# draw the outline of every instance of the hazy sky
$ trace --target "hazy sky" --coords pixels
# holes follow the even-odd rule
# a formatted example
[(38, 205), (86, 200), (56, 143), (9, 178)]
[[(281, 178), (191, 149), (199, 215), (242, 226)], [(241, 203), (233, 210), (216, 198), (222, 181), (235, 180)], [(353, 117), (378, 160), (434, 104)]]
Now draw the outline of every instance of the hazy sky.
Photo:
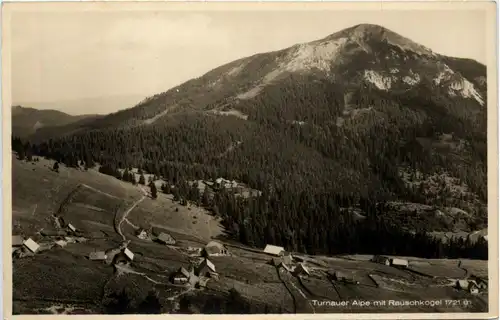
[[(360, 23), (372, 23), (379, 24), (430, 48), (435, 52), (453, 56), (470, 58), (486, 63), (484, 11), (258, 11), (180, 12), (164, 11), (158, 12), (138, 11), (90, 12), (13, 12), (11, 17), (12, 100), (13, 104), (25, 102), (42, 103), (117, 96), (123, 99), (130, 96), (130, 104), (121, 108), (132, 107), (138, 98), (161, 92), (230, 61), (257, 53), (281, 49), (302, 42), (308, 42)], [(105, 103), (96, 112), (103, 113), (116, 111), (120, 106)], [(72, 113), (83, 113), (82, 110), (66, 110), (61, 105), (60, 110)]]

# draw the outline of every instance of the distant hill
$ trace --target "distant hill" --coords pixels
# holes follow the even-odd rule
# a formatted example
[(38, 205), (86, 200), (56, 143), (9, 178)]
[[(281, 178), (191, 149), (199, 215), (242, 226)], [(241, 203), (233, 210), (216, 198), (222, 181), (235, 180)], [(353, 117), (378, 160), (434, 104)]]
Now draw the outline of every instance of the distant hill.
[(62, 126), (77, 122), (84, 120), (94, 120), (100, 117), (97, 115), (83, 115), (73, 116), (57, 110), (38, 110), (38, 109), (20, 106), (13, 106), (12, 111), (12, 135), (23, 137), (36, 133), (40, 129), (47, 127)]

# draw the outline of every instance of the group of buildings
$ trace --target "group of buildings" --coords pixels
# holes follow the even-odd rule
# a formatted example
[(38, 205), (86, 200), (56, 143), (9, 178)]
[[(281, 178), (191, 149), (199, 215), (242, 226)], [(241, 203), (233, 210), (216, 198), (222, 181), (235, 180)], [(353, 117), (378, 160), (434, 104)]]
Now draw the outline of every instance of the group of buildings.
[(193, 286), (204, 287), (209, 279), (218, 280), (220, 275), (216, 271), (215, 265), (208, 257), (229, 255), (229, 251), (226, 246), (216, 241), (210, 241), (205, 247), (198, 251), (203, 258), (200, 263), (195, 266), (190, 266), (189, 269), (182, 267), (172, 274), (170, 279), (172, 283), (182, 285), (188, 284)]
[(57, 245), (61, 247), (65, 246), (69, 241), (78, 242), (76, 241), (82, 237), (68, 237), (72, 235), (77, 235), (77, 230), (70, 222), (66, 227), (67, 230), (51, 231), (42, 231), (40, 232), (42, 236), (55, 237), (59, 238), (58, 240), (49, 242), (39, 243), (30, 237), (26, 238), (21, 235), (12, 235), (12, 252), (13, 256), (20, 258), (32, 255), (43, 250), (51, 249), (53, 245)]
[(456, 287), (457, 289), (467, 291), (472, 294), (477, 294), (481, 291), (487, 290), (488, 288), (488, 280), (486, 279), (481, 278), (473, 276), (472, 276), (467, 279), (457, 280), (456, 283)]
[(377, 263), (395, 267), (400, 268), (408, 268), (409, 264), (409, 261), (405, 259), (395, 258), (390, 258), (386, 256), (376, 255), (372, 258), (372, 261)]
[(296, 261), (297, 259), (289, 252), (287, 252), (283, 247), (267, 244), (263, 251), (263, 252), (274, 257), (270, 260), (270, 264), (278, 268), (282, 268), (298, 276), (310, 275), (311, 273), (308, 267), (301, 261), (297, 263)]

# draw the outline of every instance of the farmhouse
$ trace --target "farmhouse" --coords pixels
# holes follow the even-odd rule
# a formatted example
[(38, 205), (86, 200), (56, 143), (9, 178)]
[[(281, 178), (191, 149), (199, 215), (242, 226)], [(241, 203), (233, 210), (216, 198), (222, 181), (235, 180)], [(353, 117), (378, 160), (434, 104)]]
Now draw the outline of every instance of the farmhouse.
[(205, 257), (214, 256), (224, 255), (228, 254), (228, 249), (222, 244), (218, 242), (214, 241), (210, 241), (205, 247), (202, 251), (202, 255)]
[(39, 244), (38, 244), (30, 238), (26, 240), (25, 240), (23, 244), (24, 246), (25, 247), (33, 253), (34, 253), (40, 248)]
[(466, 290), (468, 289), (469, 283), (467, 280), (458, 280), (457, 279), (456, 286), (459, 289)]
[(474, 280), (475, 284), (477, 285), (479, 289), (484, 290), (488, 288), (488, 279), (486, 278), (481, 278), (477, 276), (472, 275), (471, 274), (470, 279)]
[(188, 270), (183, 267), (181, 267), (173, 274), (172, 281), (175, 284), (183, 284), (187, 283), (190, 277), (190, 274)]
[(168, 245), (172, 245), (176, 243), (176, 241), (170, 234), (164, 233), (163, 232), (159, 234), (156, 240), (157, 240), (157, 242)]
[(127, 248), (125, 248), (123, 252), (129, 260), (133, 260), (134, 256), (134, 254)]
[(282, 247), (272, 245), (268, 244), (264, 249), (264, 253), (270, 254), (276, 256), (280, 256), (284, 255), (285, 251), (286, 250)]
[(70, 223), (68, 225), (68, 229), (72, 232), (76, 232), (76, 228)]
[(19, 247), (23, 245), (24, 240), (22, 236), (18, 235), (13, 235), (12, 238), (12, 247)]
[(141, 228), (137, 230), (136, 233), (137, 238), (144, 240), (148, 239), (148, 234), (146, 230), (142, 228)]
[(67, 242), (63, 240), (59, 240), (54, 243), (60, 247), (65, 247), (67, 244)]
[(468, 289), (471, 294), (477, 294), (479, 293), (479, 289), (476, 283), (471, 281), (470, 283), (469, 281), (469, 284)]
[(393, 258), (392, 260), (391, 258), (391, 265), (394, 267), (403, 268), (407, 268), (409, 264), (408, 260), (402, 259)]
[(359, 284), (359, 281), (355, 279), (354, 275), (353, 274), (349, 272), (340, 271), (336, 271), (332, 274), (333, 273), (329, 273), (334, 281), (341, 281), (346, 283), (355, 284)]
[(66, 231), (58, 230), (42, 230), (41, 229), (40, 234), (44, 236), (51, 237), (66, 236), (67, 234), (67, 232)]
[(477, 283), (473, 280), (469, 281), (470, 280), (457, 280), (456, 285), (457, 289), (462, 289), (460, 290), (468, 291), (472, 294), (477, 294), (479, 291), (479, 287)]
[(206, 259), (204, 259), (197, 267), (195, 273), (198, 276), (210, 276), (211, 273), (216, 273), (215, 266), (210, 260)]
[(372, 259), (372, 261), (381, 264), (390, 265), (390, 260), (389, 258), (385, 256), (375, 255)]
[(347, 273), (340, 271), (335, 271), (332, 273), (328, 273), (332, 276), (333, 280), (337, 281), (341, 281), (350, 277), (349, 276)]
[(106, 260), (107, 257), (104, 251), (98, 251), (96, 252), (91, 252), (89, 255), (89, 260)]
[(277, 267), (281, 264), (286, 265), (288, 270), (288, 266), (292, 265), (293, 262), (292, 257), (290, 254), (286, 254), (280, 257), (274, 257), (270, 260), (270, 264), (276, 267)]

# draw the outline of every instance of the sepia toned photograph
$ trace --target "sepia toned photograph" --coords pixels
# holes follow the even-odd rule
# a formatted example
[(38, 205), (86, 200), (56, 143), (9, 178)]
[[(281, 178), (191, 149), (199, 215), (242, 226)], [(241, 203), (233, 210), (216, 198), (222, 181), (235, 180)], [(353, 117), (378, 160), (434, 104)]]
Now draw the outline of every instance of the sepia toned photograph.
[(494, 2), (409, 4), (331, 3), (162, 3), (11, 3), (3, 5), (2, 62), (4, 158), (4, 306), (10, 315), (281, 314), (377, 314), (460, 313), (466, 318), (496, 314), (498, 301), (498, 181), (496, 15)]

